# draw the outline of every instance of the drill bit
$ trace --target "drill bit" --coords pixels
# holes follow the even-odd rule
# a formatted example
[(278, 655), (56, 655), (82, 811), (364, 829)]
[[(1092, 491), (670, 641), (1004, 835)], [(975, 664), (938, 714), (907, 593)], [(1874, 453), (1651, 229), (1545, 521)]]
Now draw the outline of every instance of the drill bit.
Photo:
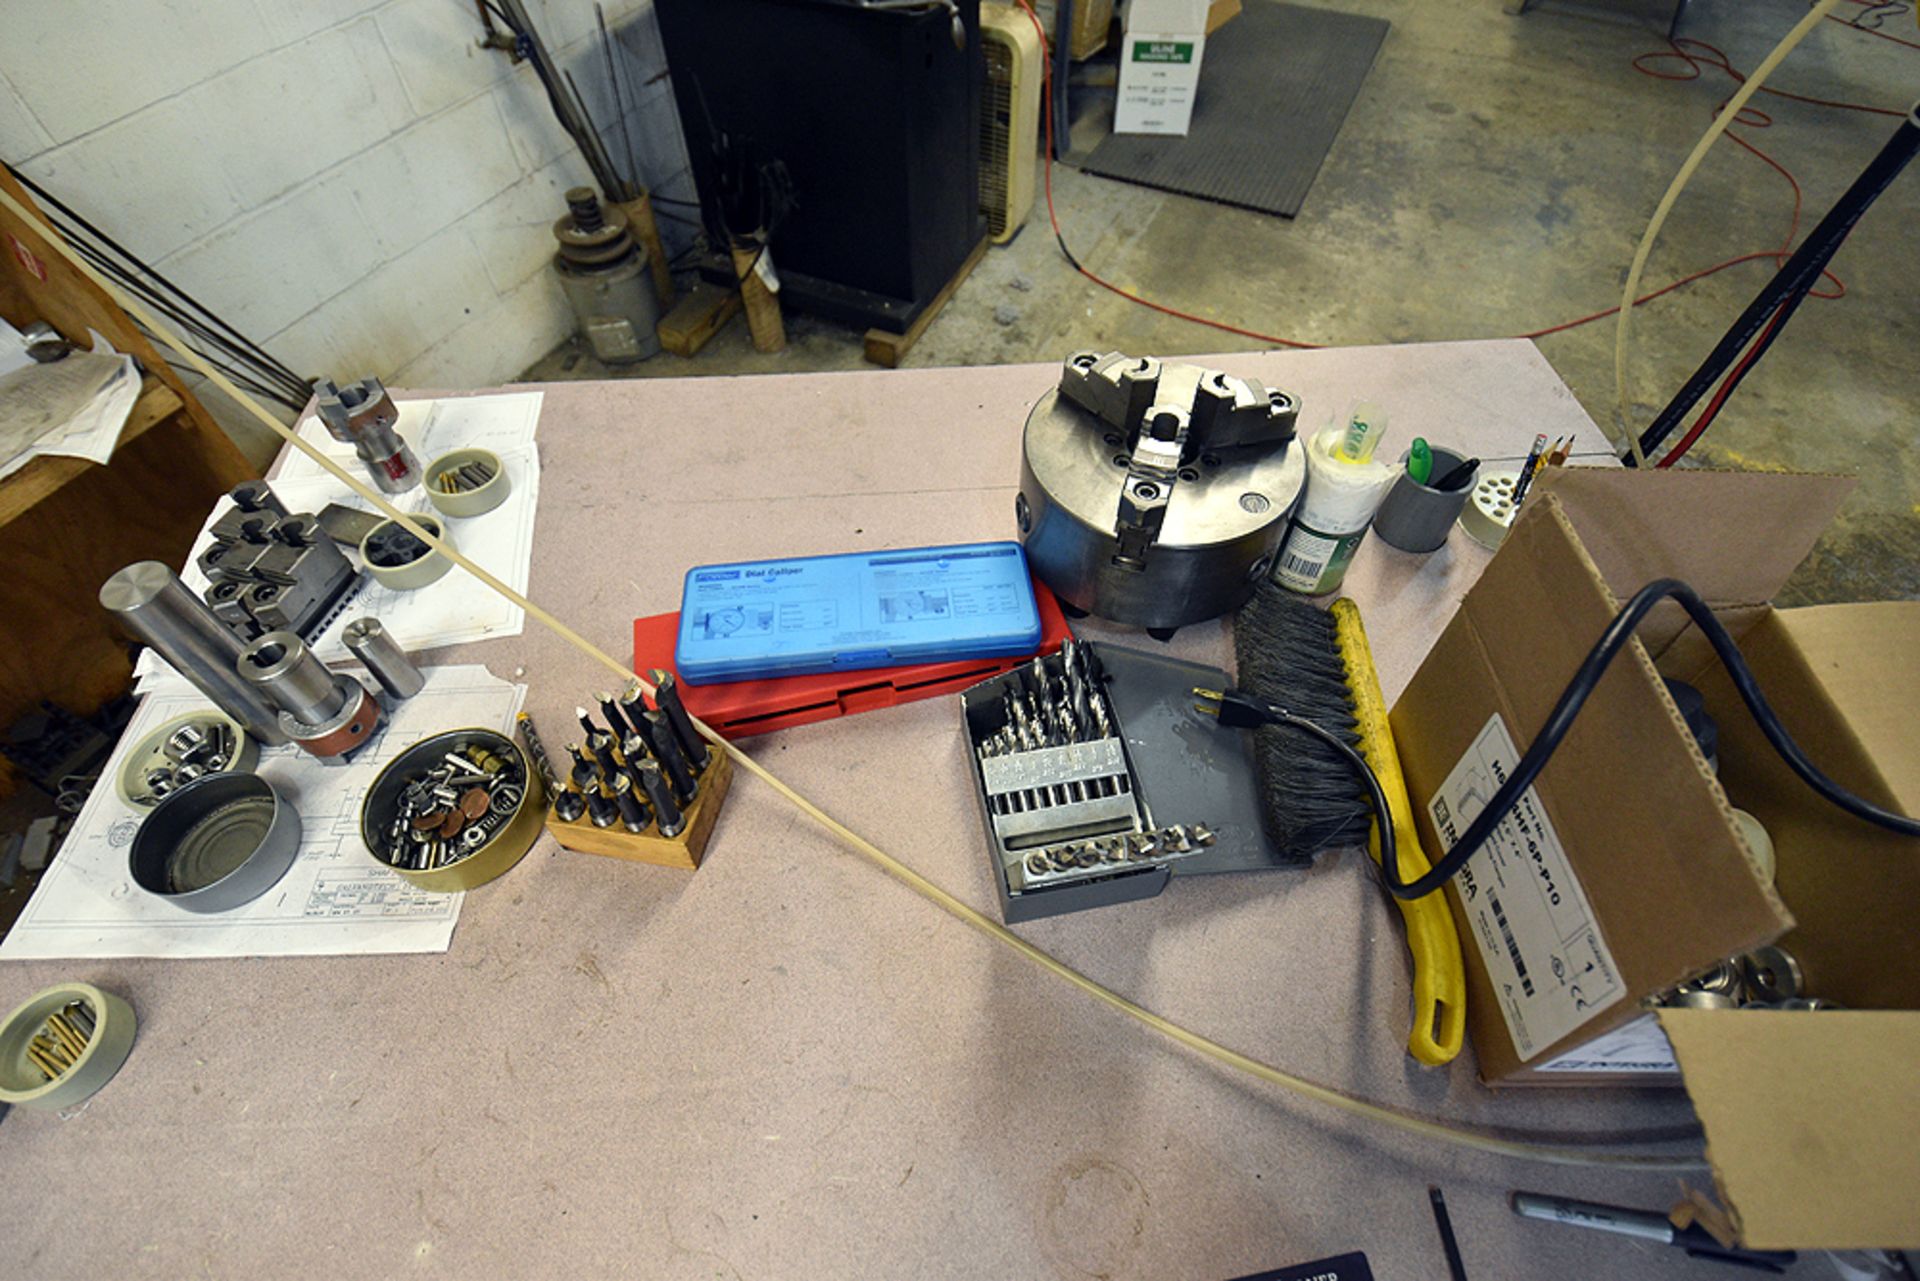
[(672, 793), (672, 789), (655, 759), (641, 761), (638, 767), (647, 796), (652, 803), (660, 835), (671, 838), (685, 828), (684, 816)]
[(681, 699), (676, 681), (671, 673), (661, 669), (654, 669), (652, 673), (655, 683), (654, 701), (657, 708), (666, 714), (683, 753), (696, 771), (704, 770), (709, 762), (709, 749), (694, 725)]
[(528, 753), (549, 795), (557, 795), (561, 789), (561, 784), (530, 715), (524, 711), (517, 714), (516, 722)]

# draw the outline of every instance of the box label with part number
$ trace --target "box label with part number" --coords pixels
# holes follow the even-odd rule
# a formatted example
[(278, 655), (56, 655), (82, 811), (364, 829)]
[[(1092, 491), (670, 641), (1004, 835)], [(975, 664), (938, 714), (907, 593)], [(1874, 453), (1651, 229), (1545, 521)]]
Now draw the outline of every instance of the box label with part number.
[[(1519, 1059), (1525, 1062), (1627, 996), (1626, 987), (1535, 788), (1531, 787), (1456, 875), (1454, 882)], [(1443, 844), (1450, 850), (1502, 786), (1520, 758), (1508, 729), (1496, 711), (1427, 805)]]
[(1639, 1075), (1678, 1075), (1679, 1069), (1674, 1052), (1655, 1015), (1648, 1013), (1538, 1065), (1538, 1071), (1562, 1073), (1629, 1073)]

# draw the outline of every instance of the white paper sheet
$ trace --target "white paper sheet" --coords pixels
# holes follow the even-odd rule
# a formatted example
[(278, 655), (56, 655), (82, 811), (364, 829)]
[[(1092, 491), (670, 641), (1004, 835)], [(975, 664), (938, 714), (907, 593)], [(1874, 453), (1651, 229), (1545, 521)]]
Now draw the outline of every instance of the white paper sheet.
[[(37, 457), (49, 455), (73, 456), (104, 464), (111, 457), (141, 388), (141, 378), (131, 358), (121, 355), (97, 335), (93, 352), (73, 352), (63, 359), (46, 365), (30, 362), (0, 375), (0, 460), (0, 479), (13, 473)], [(12, 341), (25, 349), (15, 333)]]
[[(535, 433), (543, 393), (531, 392), (457, 399), (398, 402), (402, 432), (424, 464), (454, 448), (485, 447), (499, 454), (513, 490), (500, 506), (478, 517), (443, 519), (449, 536), (461, 552), (523, 594), (527, 591), (540, 475)], [(379, 617), (389, 634), (408, 651), (520, 634), (524, 628), (524, 610), (493, 592), (481, 588), (457, 566), (435, 584), (411, 591), (394, 591), (365, 578), (310, 645), (323, 660), (332, 662), (348, 656), (340, 634), (346, 622), (368, 615)], [(329, 502), (370, 511), (373, 507), (304, 455), (291, 450), (270, 485), (290, 511), (318, 514)], [(186, 683), (149, 650), (135, 664), (137, 690), (179, 689)], [(193, 547), (181, 578), (198, 595), (208, 584), (195, 562), (212, 540), (211, 526), (232, 504), (224, 498), (214, 508)], [(333, 441), (317, 421), (309, 420), (300, 430), (358, 476), (363, 470), (350, 448)], [(435, 513), (423, 486), (388, 500), (403, 511)]]
[(0, 959), (107, 957), (193, 957), (440, 952), (448, 948), (464, 895), (420, 891), (374, 860), (358, 835), (359, 804), (381, 769), (414, 742), (450, 728), (482, 724), (510, 734), (526, 688), (497, 679), (478, 665), (427, 668), (424, 690), (401, 704), (370, 749), (347, 766), (326, 766), (292, 747), (262, 750), (257, 772), (296, 804), (304, 826), (300, 854), (278, 885), (251, 903), (222, 914), (195, 915), (136, 888), (128, 872), (129, 849), (142, 814), (120, 800), (113, 785), (124, 754), (150, 729), (170, 717), (208, 704), (189, 686), (149, 695), (136, 714), (69, 834), (18, 921), (0, 945)]

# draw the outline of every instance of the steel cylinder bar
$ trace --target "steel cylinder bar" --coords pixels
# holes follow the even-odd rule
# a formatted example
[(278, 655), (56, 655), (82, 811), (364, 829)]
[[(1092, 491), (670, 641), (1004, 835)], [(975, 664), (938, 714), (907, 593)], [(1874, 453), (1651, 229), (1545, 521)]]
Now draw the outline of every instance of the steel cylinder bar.
[(290, 741), (277, 720), (275, 705), (235, 670), (243, 644), (167, 566), (154, 560), (132, 564), (115, 573), (100, 589), (99, 600), (133, 636), (148, 645), (257, 740), (271, 747)]
[(418, 693), (424, 687), (424, 676), (376, 617), (366, 617), (349, 622), (343, 630), (343, 640), (349, 650), (364, 664), (386, 693), (395, 699), (407, 699)]

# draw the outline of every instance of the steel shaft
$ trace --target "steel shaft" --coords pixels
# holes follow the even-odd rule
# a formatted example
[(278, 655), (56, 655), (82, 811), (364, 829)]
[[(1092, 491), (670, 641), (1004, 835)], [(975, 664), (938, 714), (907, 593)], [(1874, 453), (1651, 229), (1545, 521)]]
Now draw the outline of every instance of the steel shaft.
[(258, 741), (271, 747), (290, 741), (277, 722), (276, 707), (235, 669), (243, 644), (167, 566), (154, 560), (128, 565), (108, 579), (98, 592), (101, 605), (116, 615), (125, 628), (161, 656)]

